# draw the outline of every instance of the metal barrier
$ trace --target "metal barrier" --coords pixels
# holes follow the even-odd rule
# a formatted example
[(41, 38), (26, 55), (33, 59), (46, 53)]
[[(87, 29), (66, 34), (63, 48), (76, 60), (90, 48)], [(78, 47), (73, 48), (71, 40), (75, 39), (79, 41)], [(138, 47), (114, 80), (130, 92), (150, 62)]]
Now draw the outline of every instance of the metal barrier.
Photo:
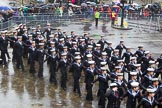
[[(91, 14), (86, 13), (82, 14), (75, 14), (70, 16), (66, 14), (60, 15), (53, 14), (47, 15), (42, 15), (34, 14), (27, 16), (13, 16), (12, 19), (11, 19), (6, 22), (4, 22), (0, 23), (0, 30), (3, 30), (8, 29), (12, 26), (14, 25), (12, 24), (18, 24), (22, 23), (29, 24), (32, 26), (34, 26), (38, 24), (45, 24), (49, 22), (49, 23), (53, 22), (52, 23), (58, 24), (58, 27), (61, 23), (66, 22), (72, 23), (75, 22), (81, 22), (81, 20), (89, 20), (93, 21), (94, 17), (94, 14)], [(147, 20), (149, 21), (151, 17), (149, 16), (150, 17), (145, 17), (141, 15), (138, 13), (130, 13), (132, 14), (128, 13), (130, 14), (125, 14), (125, 18), (129, 19), (130, 20)], [(110, 21), (111, 19), (111, 14), (105, 13), (101, 13), (100, 16), (100, 20), (106, 21)], [(159, 16), (162, 16), (162, 14), (159, 14), (152, 17), (152, 21), (157, 20), (157, 17), (160, 17), (159, 22), (161, 22), (162, 21), (162, 17)], [(118, 14), (118, 16), (121, 16), (121, 14)]]
[(5, 30), (7, 30), (14, 25), (13, 21), (14, 20), (10, 19), (9, 20), (5, 22), (1, 22), (0, 25), (0, 31)]

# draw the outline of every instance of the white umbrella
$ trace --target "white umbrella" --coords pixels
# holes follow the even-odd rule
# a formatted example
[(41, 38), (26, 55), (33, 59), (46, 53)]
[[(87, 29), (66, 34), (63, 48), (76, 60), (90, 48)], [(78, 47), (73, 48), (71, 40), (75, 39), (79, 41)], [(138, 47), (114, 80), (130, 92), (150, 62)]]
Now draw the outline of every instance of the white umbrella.
[(82, 3), (81, 6), (87, 7), (87, 4), (86, 3)]

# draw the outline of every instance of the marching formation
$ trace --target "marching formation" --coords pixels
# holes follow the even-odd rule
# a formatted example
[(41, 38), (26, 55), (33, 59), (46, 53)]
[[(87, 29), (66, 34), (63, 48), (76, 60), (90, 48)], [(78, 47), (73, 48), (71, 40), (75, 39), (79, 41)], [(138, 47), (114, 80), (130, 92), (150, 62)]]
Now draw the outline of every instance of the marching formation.
[[(93, 87), (98, 81), (98, 104), (100, 108), (120, 108), (121, 101), (127, 97), (126, 108), (139, 108), (142, 106), (145, 108), (155, 108), (155, 106), (162, 108), (162, 86), (161, 82), (162, 74), (162, 53), (157, 60), (153, 58), (150, 51), (144, 50), (144, 46), (140, 45), (135, 53), (131, 52), (131, 47), (124, 45), (124, 41), (121, 40), (119, 44), (114, 48), (112, 46), (113, 43), (104, 39), (104, 36), (101, 35), (101, 39), (96, 42), (91, 38), (87, 32), (80, 36), (73, 31), (71, 31), (71, 34), (67, 34), (66, 32), (59, 29), (54, 33), (50, 32), (52, 31), (51, 25), (48, 23), (46, 28), (43, 31), (40, 25), (37, 26), (37, 28), (32, 28), (30, 33), (25, 24), (21, 24), (12, 32), (12, 36), (7, 36), (7, 31), (1, 31), (0, 44), (1, 57), (1, 61), (0, 61), (3, 66), (7, 66), (7, 58), (11, 60), (8, 50), (8, 45), (10, 42), (10, 47), (13, 48), (12, 56), (12, 60), (15, 64), (17, 69), (21, 69), (24, 70), (23, 59), (27, 59), (30, 67), (29, 72), (34, 75), (37, 74), (38, 78), (43, 78), (43, 71), (45, 61), (49, 65), (49, 69), (50, 77), (49, 79), (50, 83), (58, 84), (57, 75), (59, 71), (61, 75), (61, 80), (60, 85), (63, 90), (66, 90), (67, 86), (68, 72), (72, 72), (73, 76), (73, 91), (77, 93), (81, 97), (80, 82), (80, 78), (84, 77), (85, 86), (87, 94), (86, 95), (86, 100), (91, 102), (93, 99)], [(37, 61), (39, 68), (37, 73), (35, 67), (35, 66)]]

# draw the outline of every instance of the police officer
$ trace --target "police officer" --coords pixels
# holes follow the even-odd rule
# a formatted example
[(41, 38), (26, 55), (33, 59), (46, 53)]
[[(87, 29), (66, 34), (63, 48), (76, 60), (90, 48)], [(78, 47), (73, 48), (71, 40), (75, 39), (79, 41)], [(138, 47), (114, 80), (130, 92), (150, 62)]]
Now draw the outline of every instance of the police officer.
[(98, 20), (100, 16), (100, 11), (99, 13), (98, 8), (95, 13), (95, 26), (98, 27)]

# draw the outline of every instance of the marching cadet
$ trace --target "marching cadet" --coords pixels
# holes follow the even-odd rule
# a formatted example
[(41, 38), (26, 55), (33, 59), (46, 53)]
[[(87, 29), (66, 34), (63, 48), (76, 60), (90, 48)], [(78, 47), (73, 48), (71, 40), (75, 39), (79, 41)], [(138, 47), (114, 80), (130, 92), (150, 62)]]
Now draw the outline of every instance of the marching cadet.
[(141, 64), (134, 64), (135, 69), (134, 72), (135, 70), (138, 74), (137, 75), (137, 79), (140, 81), (144, 79), (142, 79), (144, 75), (141, 69)]
[(93, 52), (95, 63), (96, 61), (96, 66), (99, 67), (100, 63), (100, 59), (99, 59), (101, 56), (101, 52), (102, 54), (101, 49), (101, 45), (100, 44), (96, 44), (96, 48)]
[(66, 47), (67, 45), (69, 49), (69, 52), (72, 47), (72, 39), (70, 35), (69, 36), (68, 34), (67, 39), (65, 43)]
[(36, 32), (41, 32), (42, 35), (41, 27), (42, 29), (41, 25), (37, 25)]
[(60, 68), (61, 76), (61, 86), (63, 90), (66, 90), (67, 74), (67, 68), (69, 64), (69, 61), (67, 59), (67, 54), (66, 53), (62, 53), (61, 55), (61, 59), (60, 59), (58, 68)]
[(8, 54), (8, 41), (9, 41), (6, 35), (5, 31), (1, 31), (0, 43), (0, 47), (2, 62), (3, 66), (7, 66), (6, 53), (8, 57), (10, 59), (9, 55)]
[(35, 68), (36, 54), (37, 53), (36, 50), (35, 41), (32, 41), (32, 43), (28, 50), (29, 54), (29, 59), (28, 57), (29, 61), (28, 59), (30, 66), (29, 72), (33, 74), (35, 74), (36, 70), (35, 72)]
[(131, 71), (129, 74), (127, 87), (130, 89), (131, 89), (131, 83), (134, 82), (139, 82), (137, 78), (137, 72), (135, 71)]
[(49, 36), (51, 35), (51, 30), (52, 32), (51, 28), (51, 24), (49, 23), (47, 23), (47, 27), (45, 29), (43, 33), (43, 36), (46, 32), (46, 39), (49, 40)]
[(108, 101), (107, 106), (107, 108), (120, 108), (120, 95), (118, 89), (118, 85), (115, 83), (111, 83), (110, 85), (110, 89), (107, 90), (105, 95)]
[(47, 49), (49, 47), (50, 47), (51, 42), (54, 42), (54, 35), (52, 33), (49, 37), (49, 39), (46, 44)]
[(88, 40), (88, 44), (86, 45), (91, 45), (91, 46), (95, 47), (96, 45), (94, 41), (94, 38), (93, 40), (92, 38)]
[(74, 87), (73, 91), (76, 92), (76, 90), (79, 95), (80, 97), (81, 95), (79, 80), (81, 76), (82, 69), (81, 58), (80, 56), (76, 56), (75, 58), (75, 62), (72, 64), (72, 68), (74, 81)]
[(120, 59), (122, 60), (117, 60), (118, 66), (120, 66), (122, 71), (121, 70), (122, 73), (127, 72), (128, 73), (127, 69), (124, 63), (124, 60)]
[(37, 33), (35, 40), (37, 46), (40, 42), (41, 44), (41, 40), (44, 40), (44, 37), (40, 34), (42, 33), (38, 32)]
[(36, 29), (37, 28), (32, 28), (32, 32), (30, 33), (32, 36), (34, 40), (37, 36), (36, 32), (37, 34)]
[(142, 83), (146, 89), (149, 85), (153, 84), (152, 83), (152, 79), (154, 76), (154, 69), (152, 68), (148, 68), (147, 70), (147, 74), (145, 75), (144, 76)]
[[(157, 58), (156, 63), (158, 63), (158, 68), (162, 68), (162, 53), (161, 51), (160, 57)], [(161, 74), (161, 81), (162, 79), (162, 72)]]
[(10, 43), (10, 47), (13, 48), (12, 55), (12, 62), (16, 62), (16, 57), (14, 47), (16, 41), (18, 40), (17, 35), (17, 31), (13, 31), (13, 36), (9, 38), (11, 39)]
[(122, 39), (119, 44), (120, 45), (117, 45), (115, 49), (118, 49), (119, 51), (119, 57), (121, 58), (122, 57), (122, 53), (123, 49), (127, 49), (126, 48), (124, 44), (124, 41)]
[(88, 62), (90, 66), (91, 67), (87, 68), (87, 69), (85, 73), (86, 73), (85, 76), (85, 80), (87, 93), (86, 98), (87, 101), (92, 101), (93, 100), (93, 96), (92, 89), (95, 75), (97, 75), (97, 72), (95, 68), (95, 61), (90, 61)]
[(132, 82), (131, 85), (131, 89), (127, 90), (126, 95), (125, 93), (123, 97), (129, 97), (127, 99), (126, 108), (136, 108), (137, 102), (137, 98), (139, 103), (139, 101), (140, 101), (142, 96), (139, 89), (139, 83), (137, 82)]
[(147, 96), (143, 98), (142, 98), (137, 107), (138, 108), (140, 108), (140, 106), (143, 106), (143, 108), (155, 108), (156, 104), (157, 104), (159, 103), (155, 100), (154, 95), (155, 97), (155, 90), (153, 89), (148, 88), (147, 91)]
[(93, 46), (92, 45), (88, 45), (86, 50), (85, 53), (85, 58), (86, 60), (86, 55), (91, 54), (93, 54), (93, 49), (92, 51)]
[(84, 60), (83, 65), (84, 73), (86, 71), (89, 66), (89, 63), (87, 62), (94, 60), (92, 58), (92, 54), (87, 54), (86, 57), (87, 59)]
[(28, 57), (28, 46), (26, 45), (25, 44), (27, 44), (27, 40), (30, 39), (28, 37), (28, 33), (27, 29), (23, 29), (24, 33), (22, 35), (22, 42), (24, 43), (24, 47), (23, 57), (26, 58)]
[(158, 62), (158, 68), (162, 67), (162, 51), (159, 57), (158, 57), (156, 62)]
[(115, 65), (117, 65), (117, 60), (121, 59), (119, 55), (119, 51), (120, 50), (116, 49), (113, 51), (113, 55), (111, 57), (111, 62)]
[(60, 38), (59, 41), (59, 43), (57, 47), (58, 51), (61, 52), (63, 51), (63, 46), (64, 48), (65, 44), (64, 38)]
[(157, 78), (152, 78), (152, 84), (147, 87), (153, 89), (156, 91), (158, 90), (159, 86), (159, 79)]
[(100, 61), (100, 65), (102, 61), (103, 62), (106, 62), (107, 67), (109, 71), (112, 71), (113, 67), (113, 65), (109, 59), (106, 52), (102, 52), (102, 55)]
[(44, 43), (39, 43), (39, 48), (37, 50), (37, 58), (39, 65), (38, 77), (41, 78), (43, 77), (43, 68), (44, 60), (45, 52), (44, 47)]
[(15, 43), (17, 40), (17, 31), (16, 30), (12, 32), (14, 34), (10, 37), (9, 38), (11, 39), (10, 43), (10, 47), (13, 48)]
[(130, 60), (133, 55), (131, 52), (131, 47), (127, 47), (126, 50), (127, 51), (123, 54), (122, 59), (124, 59), (124, 64), (125, 62), (127, 66), (130, 62)]
[(106, 52), (109, 58), (110, 58), (114, 49), (112, 47), (112, 42), (107, 42), (107, 46), (104, 50), (104, 52)]
[(78, 46), (79, 50), (82, 56), (83, 54), (83, 57), (86, 50), (86, 46), (85, 39), (80, 39), (80, 44)]
[[(48, 49), (48, 54), (51, 55), (51, 50), (55, 50), (57, 52), (55, 45), (55, 42), (51, 41), (50, 42)], [(48, 65), (50, 63), (50, 59), (48, 57), (47, 62)]]
[(79, 51), (77, 46), (77, 42), (72, 42), (71, 54), (74, 56), (76, 54), (74, 53)]
[(24, 48), (24, 46), (22, 42), (22, 36), (18, 36), (18, 40), (16, 42), (14, 47), (16, 58), (16, 68), (24, 70), (23, 60), (22, 60)]
[(112, 79), (113, 78), (115, 81), (117, 77), (117, 73), (121, 73), (121, 67), (119, 66), (115, 66), (115, 71), (113, 73), (112, 71), (110, 75)]
[(129, 64), (127, 66), (128, 71), (132, 71), (136, 69), (134, 65), (134, 64), (138, 63), (136, 61), (136, 57), (131, 57), (130, 60)]
[(59, 59), (55, 49), (51, 49), (50, 52), (51, 52), (49, 56), (49, 59), (50, 63), (49, 61), (50, 67), (49, 71), (50, 69), (50, 76), (49, 80), (50, 82), (55, 84), (56, 86), (57, 84), (56, 75), (57, 67), (57, 63), (58, 59)]
[(159, 87), (156, 92), (157, 95), (156, 96), (157, 100), (159, 104), (158, 103), (158, 108), (161, 108), (162, 106), (162, 84), (160, 84)]
[(125, 93), (127, 89), (127, 83), (125, 79), (123, 77), (123, 73), (117, 73), (117, 78), (115, 82), (118, 86), (119, 93), (120, 95), (118, 96), (122, 97)]
[(151, 55), (150, 51), (146, 51), (144, 52), (145, 54), (141, 59), (142, 64), (141, 65), (141, 69), (144, 73), (146, 71), (149, 66), (149, 61), (151, 60), (155, 61), (154, 60)]
[(59, 29), (58, 27), (57, 32), (59, 38), (64, 38), (64, 36), (60, 27)]
[(145, 50), (143, 49), (143, 45), (139, 45), (138, 48), (138, 49), (134, 54), (137, 58), (137, 63), (141, 64), (139, 63), (141, 63), (141, 59), (144, 55)]
[(101, 39), (96, 43), (101, 45), (101, 51), (103, 51), (105, 43), (107, 43), (105, 39), (104, 40), (104, 35), (101, 35)]
[(108, 87), (109, 74), (108, 76), (107, 72), (107, 68), (103, 67), (101, 67), (101, 74), (98, 75), (98, 78), (93, 82), (96, 83), (94, 82), (99, 81), (99, 94), (98, 92), (99, 96), (98, 104), (101, 108), (105, 108), (105, 98), (106, 100), (105, 95), (106, 91)]

